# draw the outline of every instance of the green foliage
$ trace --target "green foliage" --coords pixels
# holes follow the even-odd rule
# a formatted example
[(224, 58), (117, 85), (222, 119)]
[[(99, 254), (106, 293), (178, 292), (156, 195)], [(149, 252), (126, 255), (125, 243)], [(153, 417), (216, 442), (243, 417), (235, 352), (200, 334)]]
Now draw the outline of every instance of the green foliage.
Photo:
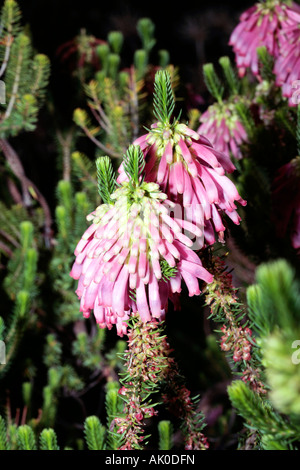
[[(19, 6), (15, 0), (6, 0), (3, 5), (1, 12), (1, 16), (2, 34), (3, 37), (8, 37), (6, 36), (12, 37), (16, 36), (20, 31), (21, 27), (21, 12)], [(1, 44), (1, 59), (4, 54), (6, 44)]]
[(57, 443), (57, 438), (56, 434), (54, 430), (50, 428), (51, 429), (43, 429), (43, 430), (40, 435), (39, 440), (39, 449), (42, 450), (48, 450), (46, 451), (53, 450), (60, 450), (60, 449)]
[(5, 421), (1, 415), (0, 417), (0, 450), (8, 450), (8, 445), (6, 431), (6, 426)]
[(205, 83), (207, 87), (207, 88), (213, 97), (219, 102), (221, 102), (224, 91), (224, 87), (219, 78), (212, 63), (206, 63), (203, 67), (203, 75)]
[(123, 165), (124, 171), (128, 177), (130, 182), (138, 185), (145, 165), (145, 161), (143, 153), (140, 147), (135, 145), (131, 145), (124, 156), (123, 161)]
[[(154, 24), (148, 17), (137, 21), (137, 34), (140, 42), (132, 53), (132, 65), (123, 70), (125, 41), (122, 32), (109, 31), (106, 43), (95, 46), (83, 31), (75, 41), (78, 53), (86, 56), (74, 74), (81, 81), (83, 100), (76, 104), (70, 129), (57, 130), (57, 152), (61, 161), (53, 208), (54, 222), (48, 243), (43, 239), (44, 213), (34, 203), (40, 198), (34, 186), (29, 184), (25, 172), (16, 173), (8, 160), (1, 167), (1, 193), (7, 203), (0, 201), (0, 269), (3, 306), (0, 319), (0, 337), (6, 345), (6, 363), (0, 365), (1, 388), (12, 394), (12, 404), (3, 396), (0, 401), (8, 422), (0, 416), (0, 450), (60, 450), (58, 436), (66, 436), (63, 448), (83, 449), (85, 443), (89, 450), (117, 450), (126, 440), (124, 428), (135, 431), (138, 438), (137, 449), (146, 446), (139, 414), (135, 415), (137, 402), (148, 429), (157, 424), (152, 398), (161, 386), (168, 396), (170, 408), (174, 406), (185, 443), (198, 446), (205, 420), (197, 399), (191, 400), (177, 369), (165, 377), (166, 363), (164, 338), (146, 330), (142, 339), (140, 327), (130, 323), (135, 335), (128, 351), (129, 341), (115, 338), (115, 333), (99, 328), (93, 317), (83, 320), (75, 290), (77, 284), (70, 276), (76, 244), (87, 227), (86, 216), (100, 203), (97, 188), (103, 203), (109, 203), (116, 187), (115, 170), (124, 154), (124, 169), (132, 184), (142, 181), (145, 162), (141, 148), (130, 145), (154, 116), (164, 123), (169, 123), (175, 108), (176, 69), (169, 65), (170, 56), (167, 50), (158, 50), (158, 70), (154, 84), (154, 114), (149, 98), (157, 66), (150, 60), (156, 44)], [(299, 368), (299, 322), (300, 298), (297, 272), (282, 259), (268, 265), (260, 265), (256, 275), (256, 284), (247, 288), (247, 304), (236, 297), (233, 288), (225, 299), (217, 289), (212, 314), (204, 320), (204, 335), (213, 320), (233, 329), (229, 340), (238, 342), (234, 335), (241, 327), (250, 326), (255, 337), (246, 336), (252, 342), (251, 359), (234, 363), (231, 356), (220, 353), (215, 335), (208, 335), (209, 351), (201, 351), (201, 357), (213, 364), (218, 383), (232, 374), (243, 379), (233, 381), (228, 390), (231, 403), (243, 420), (242, 435), (254, 435), (256, 448), (271, 450), (284, 450), (299, 446), (300, 383)], [(258, 52), (262, 81), (258, 83), (240, 80), (228, 57), (218, 59), (224, 77), (219, 77), (212, 62), (203, 66), (204, 79), (211, 96), (221, 104), (230, 104), (246, 130), (249, 141), (243, 144), (243, 160), (236, 163), (237, 171), (230, 176), (249, 203), (241, 210), (242, 227), (229, 227), (232, 238), (259, 264), (262, 259), (273, 258), (280, 252), (286, 253), (284, 244), (273, 242), (274, 227), (270, 218), (272, 182), (277, 169), (300, 152), (300, 109), (289, 109), (274, 83), (272, 58), (263, 47)], [(34, 51), (28, 31), (21, 26), (21, 13), (15, 0), (4, 0), (0, 15), (0, 76), (6, 84), (6, 104), (0, 110), (0, 139), (7, 139), (35, 129), (39, 110), (46, 100), (50, 68), (49, 58)], [(158, 416), (158, 448), (169, 451), (173, 445), (173, 423)], [(233, 421), (226, 416), (227, 396), (213, 397), (222, 400), (223, 415), (216, 419), (212, 442), (217, 442), (215, 431), (220, 424), (223, 443)], [(178, 272), (162, 259), (160, 263), (164, 282), (170, 280)], [(199, 388), (198, 375), (209, 388), (210, 373), (196, 371), (190, 381)], [(253, 374), (248, 380), (243, 373), (250, 369), (259, 373), (266, 388), (260, 390)], [(72, 401), (71, 425), (58, 415)], [(202, 302), (195, 303), (197, 312), (191, 321), (197, 323)], [(91, 64), (93, 53), (97, 54), (99, 70)], [(182, 315), (175, 313), (170, 322), (170, 332), (177, 319)], [(84, 143), (85, 136), (95, 145), (92, 149)], [(100, 416), (88, 414), (91, 407), (98, 411)], [(203, 259), (210, 258), (211, 252), (204, 249)], [(239, 258), (235, 275), (239, 281)], [(201, 346), (200, 342), (193, 347), (196, 354)], [(29, 204), (25, 196), (29, 192), (32, 199)], [(120, 393), (119, 375), (124, 386)], [(12, 195), (20, 202), (12, 204)], [(210, 293), (216, 285), (214, 279)]]
[(299, 281), (297, 280), (295, 271), (284, 259), (278, 260), (271, 263), (262, 265), (257, 269), (256, 276), (256, 285), (248, 287), (247, 294), (247, 299), (249, 307), (249, 314), (254, 326), (261, 338), (267, 337), (271, 333), (277, 328), (288, 333), (296, 334), (299, 327), (300, 303), (300, 292)]
[(116, 187), (116, 180), (110, 157), (105, 157), (98, 157), (96, 161), (97, 172), (98, 182), (98, 190), (103, 202), (107, 204), (112, 203), (111, 195), (114, 191)]
[(17, 436), (18, 448), (20, 450), (37, 450), (37, 448), (36, 439), (33, 431), (31, 427), (27, 425), (23, 425), (18, 428)]
[(159, 441), (159, 447), (158, 445), (159, 450), (171, 450), (173, 445), (172, 442), (173, 426), (171, 422), (167, 420), (163, 420), (158, 423)]
[(105, 450), (105, 444), (106, 428), (100, 422), (99, 418), (96, 416), (90, 416), (85, 419), (84, 425), (84, 433), (86, 442), (89, 450)]
[(171, 267), (165, 259), (161, 259), (160, 262), (160, 266), (162, 274), (162, 279), (166, 282), (170, 280), (170, 278), (175, 277), (177, 272), (178, 271), (176, 267)]
[(300, 404), (299, 400), (300, 380), (297, 352), (292, 350), (298, 346), (298, 340), (300, 336), (299, 317), (300, 288), (293, 269), (285, 260), (277, 260), (277, 261), (259, 266), (256, 273), (256, 284), (247, 288), (247, 300), (249, 308), (249, 316), (253, 329), (256, 333), (256, 341), (259, 347), (260, 367), (264, 371), (268, 395), (266, 399), (254, 392), (241, 380), (234, 381), (227, 389), (233, 405), (249, 426), (261, 436), (261, 446), (265, 449), (282, 449), (299, 440), (300, 432), (299, 424)]
[(123, 412), (123, 407), (124, 403), (120, 396), (118, 392), (120, 387), (120, 383), (113, 381), (107, 384), (105, 401), (107, 418), (107, 427), (108, 431), (106, 448), (110, 450), (116, 450), (120, 447), (121, 443), (121, 436), (116, 432), (114, 419), (118, 416)]
[(19, 241), (20, 245), (15, 251), (13, 256), (9, 261), (7, 267), (7, 274), (4, 283), (7, 294), (14, 303), (12, 314), (4, 313), (4, 318), (1, 319), (1, 323), (2, 337), (5, 343), (6, 349), (6, 363), (0, 365), (0, 375), (2, 376), (6, 374), (17, 351), (18, 346), (25, 331), (31, 320), (29, 314), (31, 308), (38, 293), (37, 284), (37, 266), (38, 254), (35, 246), (34, 235), (34, 229), (32, 223), (28, 221), (25, 221), (20, 224)]
[(224, 56), (219, 59), (219, 62), (221, 66), (228, 86), (231, 94), (238, 95), (240, 91), (241, 85), (241, 83), (238, 78), (236, 72), (233, 67), (228, 56)]
[(170, 74), (166, 71), (161, 70), (157, 72), (155, 76), (154, 87), (153, 103), (154, 109), (154, 114), (157, 119), (164, 124), (169, 123), (175, 106), (175, 102), (172, 87)]

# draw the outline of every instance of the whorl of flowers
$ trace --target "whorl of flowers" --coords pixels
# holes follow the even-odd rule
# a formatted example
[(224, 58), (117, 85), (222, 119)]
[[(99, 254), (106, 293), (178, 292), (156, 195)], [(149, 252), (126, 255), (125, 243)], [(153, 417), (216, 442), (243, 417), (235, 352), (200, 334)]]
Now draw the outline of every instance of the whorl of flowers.
[[(175, 119), (171, 124), (170, 118), (174, 108), (174, 101), (170, 81), (167, 75), (162, 71), (155, 76), (156, 97), (163, 95), (164, 99), (160, 103), (157, 97), (154, 101), (156, 117), (160, 120), (151, 125), (149, 132), (138, 138), (134, 143), (142, 149), (145, 160), (145, 180), (158, 183), (168, 198), (181, 206), (183, 210), (185, 219), (197, 225), (203, 233), (204, 237), (198, 248), (212, 244), (216, 241), (215, 232), (219, 234), (219, 240), (223, 240), (225, 227), (222, 217), (224, 213), (231, 218), (234, 223), (238, 224), (240, 220), (237, 210), (236, 201), (245, 206), (245, 201), (241, 198), (234, 184), (225, 174), (233, 172), (235, 168), (228, 155), (217, 150), (205, 136), (199, 134), (184, 124)], [(127, 177), (122, 164), (119, 169), (118, 182), (126, 181)], [(167, 109), (163, 103), (170, 103)]]
[(168, 300), (181, 291), (181, 281), (185, 282), (191, 296), (200, 294), (199, 281), (211, 282), (213, 277), (202, 265), (200, 259), (191, 248), (193, 242), (183, 231), (188, 231), (197, 237), (201, 237), (201, 231), (197, 226), (179, 217), (171, 217), (170, 210), (175, 206), (160, 189), (157, 183), (145, 182), (141, 174), (144, 166), (144, 157), (139, 147), (131, 146), (124, 158), (124, 171), (129, 179), (112, 192), (115, 184), (111, 177), (112, 171), (108, 157), (98, 159), (99, 189), (105, 203), (96, 208), (87, 218), (93, 222), (83, 235), (75, 250), (76, 259), (70, 274), (74, 279), (78, 279), (77, 295), (81, 299), (80, 309), (87, 318), (92, 310), (100, 327), (110, 326), (116, 324), (119, 336), (126, 333), (126, 322), (132, 312), (138, 312), (142, 320), (146, 322), (154, 318), (164, 318)]
[(233, 103), (228, 103), (223, 102), (210, 105), (206, 111), (201, 114), (200, 121), (200, 125), (197, 132), (206, 136), (215, 149), (225, 154), (230, 158), (232, 156), (238, 160), (240, 160), (243, 156), (240, 147), (243, 142), (247, 142), (247, 134), (245, 129), (238, 116)]
[(289, 20), (291, 21), (283, 23), (279, 36), (279, 41), (280, 53), (274, 65), (274, 73), (276, 77), (275, 81), (276, 85), (282, 87), (282, 95), (288, 98), (288, 102), (290, 106), (296, 106), (299, 102), (299, 92), (296, 91), (295, 87), (299, 88), (300, 72), (300, 8), (298, 5), (298, 10), (288, 12)]
[(292, 1), (291, 7), (279, 0), (267, 0), (262, 2), (257, 3), (245, 11), (240, 17), (240, 22), (233, 31), (230, 37), (229, 43), (233, 48), (235, 55), (237, 68), (241, 77), (245, 75), (247, 69), (250, 68), (252, 72), (256, 77), (259, 73), (259, 67), (257, 51), (257, 47), (265, 46), (268, 52), (276, 60), (281, 52), (282, 44), (279, 44), (279, 38), (284, 27), (288, 32), (291, 24), (295, 25), (295, 17), (300, 10), (299, 6)]

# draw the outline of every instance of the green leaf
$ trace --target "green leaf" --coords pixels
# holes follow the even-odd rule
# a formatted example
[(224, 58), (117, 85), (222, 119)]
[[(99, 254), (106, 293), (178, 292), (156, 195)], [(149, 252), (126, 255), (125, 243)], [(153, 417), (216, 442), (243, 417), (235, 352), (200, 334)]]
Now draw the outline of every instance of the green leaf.
[(234, 69), (231, 64), (229, 57), (225, 56), (224, 56), (219, 59), (219, 62), (223, 70), (224, 75), (227, 82), (230, 90), (232, 94), (237, 94), (239, 93), (240, 83), (238, 79), (237, 75)]
[(110, 45), (114, 53), (119, 54), (121, 50), (123, 43), (124, 39), (123, 34), (119, 31), (110, 31), (107, 37), (109, 45)]
[(161, 71), (156, 72), (154, 84), (154, 93), (153, 98), (154, 114), (156, 118), (165, 124), (169, 122), (175, 106), (175, 102), (172, 87), (170, 73), (164, 70), (159, 70)]
[(84, 433), (87, 445), (89, 450), (103, 450), (105, 447), (105, 439), (106, 431), (105, 427), (100, 422), (99, 418), (95, 416), (90, 416), (85, 419), (84, 425)]
[(173, 430), (172, 423), (167, 420), (163, 420), (158, 423), (159, 441), (159, 450), (170, 450), (172, 447), (172, 436)]
[(235, 108), (238, 115), (250, 139), (253, 138), (255, 132), (256, 126), (252, 117), (249, 106), (247, 106), (244, 102), (240, 101), (235, 104)]
[(233, 406), (235, 407), (237, 411), (244, 419), (248, 425), (248, 426), (262, 434), (267, 434), (272, 436), (274, 440), (288, 439), (292, 439), (297, 436), (291, 424), (285, 422), (281, 416), (275, 412), (267, 400), (263, 400), (257, 393), (253, 392), (245, 382), (241, 380), (235, 380), (228, 388), (228, 394)]
[(153, 36), (154, 36), (155, 26), (153, 22), (150, 18), (140, 18), (137, 24), (137, 30), (140, 37), (142, 41), (143, 47), (148, 54), (150, 51), (154, 46), (156, 42)]
[(3, 417), (1, 415), (0, 418), (0, 450), (8, 450), (7, 433), (5, 421)]
[(178, 270), (177, 267), (171, 267), (165, 259), (161, 259), (160, 262), (160, 266), (162, 275), (162, 279), (163, 281), (167, 282), (171, 279), (169, 278), (175, 277)]
[(98, 191), (104, 203), (108, 204), (112, 204), (111, 194), (115, 191), (116, 185), (116, 180), (114, 171), (111, 160), (107, 155), (103, 157), (98, 157), (96, 160), (97, 175), (98, 183)]
[(59, 447), (57, 443), (57, 437), (55, 431), (51, 428), (47, 428), (49, 429), (43, 429), (43, 430), (40, 435), (40, 450), (59, 450)]
[(256, 272), (256, 286), (249, 287), (247, 293), (249, 309), (249, 316), (258, 331), (265, 336), (272, 332), (276, 326), (288, 333), (289, 330), (292, 334), (297, 329), (300, 319), (300, 286), (293, 269), (284, 259), (260, 265)]
[(123, 166), (124, 170), (130, 181), (136, 183), (134, 184), (139, 184), (141, 175), (144, 169), (145, 165), (145, 161), (143, 153), (140, 147), (135, 145), (130, 145), (123, 159)]
[(219, 102), (221, 103), (224, 90), (224, 87), (215, 71), (214, 66), (212, 63), (208, 63), (203, 66), (203, 72), (204, 80), (208, 90), (215, 99)]
[(32, 429), (29, 425), (23, 425), (18, 428), (17, 433), (17, 441), (18, 449), (21, 450), (37, 450), (36, 441), (34, 433)]

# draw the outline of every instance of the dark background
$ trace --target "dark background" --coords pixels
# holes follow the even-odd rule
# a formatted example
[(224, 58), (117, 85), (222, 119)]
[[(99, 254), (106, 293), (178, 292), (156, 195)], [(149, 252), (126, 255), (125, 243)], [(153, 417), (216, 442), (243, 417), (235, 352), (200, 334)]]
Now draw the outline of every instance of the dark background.
[(137, 20), (142, 17), (150, 17), (156, 25), (155, 35), (157, 44), (153, 52), (153, 56), (157, 49), (167, 49), (170, 53), (172, 63), (180, 68), (180, 75), (185, 82), (192, 82), (196, 90), (201, 79), (201, 67), (204, 62), (217, 60), (223, 54), (231, 55), (231, 48), (227, 43), (232, 30), (237, 23), (240, 13), (254, 3), (250, 1), (242, 2), (238, 1), (224, 2), (218, 0), (204, 1), (164, 2), (156, 0), (126, 2), (114, 0), (99, 1), (91, 0), (76, 1), (68, 0), (18, 0), (23, 14), (24, 23), (29, 25), (32, 35), (33, 43), (37, 51), (48, 55), (52, 64), (52, 73), (51, 88), (60, 96), (65, 96), (69, 89), (64, 88), (64, 83), (54, 80), (62, 70), (63, 66), (57, 54), (58, 47), (76, 36), (82, 27), (89, 33), (100, 39), (106, 39), (108, 32), (115, 29), (123, 32), (125, 41), (122, 56), (125, 62), (124, 66), (131, 64), (132, 54), (140, 44), (136, 31)]
[[(29, 178), (35, 182), (49, 202), (50, 206), (54, 209), (53, 190), (59, 177), (58, 170), (54, 163), (57, 159), (57, 148), (54, 143), (56, 129), (66, 130), (73, 125), (72, 116), (75, 107), (83, 105), (78, 100), (78, 84), (73, 80), (69, 61), (63, 63), (57, 49), (64, 43), (71, 40), (84, 28), (88, 34), (105, 40), (109, 31), (116, 30), (122, 31), (124, 38), (121, 67), (131, 66), (134, 51), (140, 47), (141, 43), (136, 31), (137, 19), (144, 17), (150, 17), (155, 25), (156, 45), (151, 53), (150, 62), (157, 65), (157, 50), (166, 48), (170, 54), (170, 62), (178, 67), (179, 73), (183, 86), (186, 91), (185, 103), (206, 93), (202, 77), (202, 67), (205, 62), (212, 61), (216, 63), (219, 57), (226, 55), (232, 56), (232, 51), (228, 43), (231, 32), (237, 23), (240, 13), (254, 3), (250, 1), (242, 2), (238, 1), (224, 2), (216, 0), (195, 2), (190, 0), (172, 2), (152, 1), (84, 0), (19, 0), (23, 21), (31, 34), (33, 45), (37, 52), (46, 54), (51, 62), (51, 75), (48, 90), (47, 107), (40, 112), (38, 125), (36, 131), (20, 135), (14, 141), (14, 145), (20, 156)], [(198, 103), (194, 101), (191, 105), (195, 107)], [(49, 115), (49, 103), (52, 111)]]

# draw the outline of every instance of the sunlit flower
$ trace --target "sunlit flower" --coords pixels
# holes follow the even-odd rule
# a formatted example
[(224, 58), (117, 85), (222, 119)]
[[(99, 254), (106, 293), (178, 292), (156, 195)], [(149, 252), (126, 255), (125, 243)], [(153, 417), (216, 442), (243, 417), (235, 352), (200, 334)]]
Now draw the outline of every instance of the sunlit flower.
[(136, 185), (129, 181), (122, 184), (111, 196), (113, 203), (101, 205), (87, 217), (92, 223), (83, 235), (75, 250), (76, 259), (70, 275), (78, 281), (77, 295), (81, 299), (80, 309), (87, 318), (92, 310), (99, 325), (103, 327), (116, 324), (119, 336), (126, 333), (126, 322), (132, 312), (140, 315), (142, 321), (147, 322), (153, 318), (164, 319), (169, 298), (181, 291), (181, 283), (184, 281), (191, 296), (200, 294), (199, 281), (212, 282), (212, 276), (202, 265), (200, 259), (191, 248), (193, 242), (185, 232), (190, 233), (197, 237), (202, 235), (198, 227), (185, 220), (171, 216), (170, 211), (175, 206), (159, 188), (157, 183), (141, 182)]

